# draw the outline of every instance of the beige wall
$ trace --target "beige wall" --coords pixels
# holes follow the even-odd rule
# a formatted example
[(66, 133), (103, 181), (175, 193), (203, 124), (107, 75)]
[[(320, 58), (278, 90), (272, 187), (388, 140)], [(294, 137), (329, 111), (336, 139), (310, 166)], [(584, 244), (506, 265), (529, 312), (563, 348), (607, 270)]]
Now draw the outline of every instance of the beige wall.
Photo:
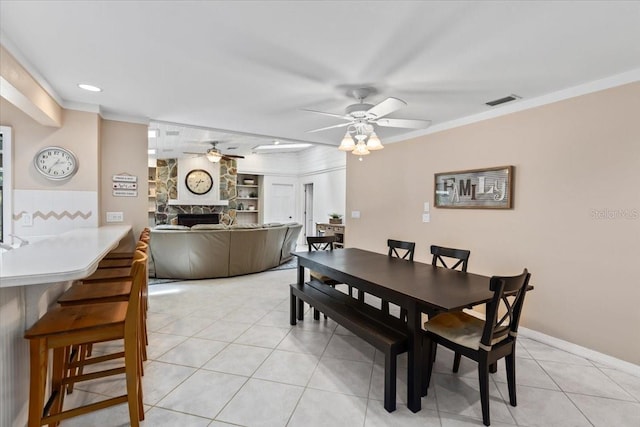
[[(136, 124), (107, 120), (102, 120), (100, 135), (100, 154), (101, 182), (99, 190), (100, 212), (100, 225), (106, 225), (106, 211), (124, 212), (124, 223), (132, 225), (135, 237), (147, 226), (148, 219), (147, 210), (148, 205), (147, 154), (148, 145), (146, 125)], [(112, 175), (125, 173), (138, 176), (138, 197), (113, 197), (112, 192)]]
[[(387, 146), (383, 151), (373, 153), (360, 162), (353, 156), (347, 156), (347, 212), (361, 210), (361, 219), (347, 218), (347, 245), (385, 252), (386, 238), (416, 241), (416, 260), (427, 261), (430, 244), (471, 249), (469, 271), (485, 274), (516, 274), (529, 267), (535, 289), (527, 297), (522, 326), (640, 365), (640, 283), (637, 272), (640, 250), (640, 83), (634, 83)], [(506, 211), (438, 209), (433, 207), (433, 173), (504, 165), (515, 165), (515, 208)], [(627, 209), (629, 216), (605, 219), (594, 218), (594, 211), (612, 211)], [(421, 223), (423, 202), (431, 204), (431, 223)]]
[[(55, 189), (97, 191), (98, 185), (98, 134), (99, 118), (98, 114), (62, 109), (63, 126), (59, 128), (41, 125), (4, 99), (0, 97), (0, 124), (13, 127), (14, 149), (14, 189)], [(79, 170), (71, 179), (59, 182), (55, 182), (45, 178), (33, 168), (33, 158), (40, 149), (50, 145), (61, 146), (74, 152), (79, 161)]]
[(62, 109), (54, 99), (49, 95), (11, 54), (4, 47), (0, 45), (0, 77), (2, 88), (2, 97), (8, 99), (15, 105), (38, 122), (44, 125), (51, 126), (60, 127), (62, 122)]

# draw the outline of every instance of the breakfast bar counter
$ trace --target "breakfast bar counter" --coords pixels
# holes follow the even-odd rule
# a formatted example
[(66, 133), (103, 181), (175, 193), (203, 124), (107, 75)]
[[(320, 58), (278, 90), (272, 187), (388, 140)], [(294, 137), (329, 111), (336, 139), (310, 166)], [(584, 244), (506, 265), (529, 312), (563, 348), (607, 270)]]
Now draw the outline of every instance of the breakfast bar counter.
[(30, 327), (69, 286), (72, 281), (88, 276), (96, 270), (99, 262), (106, 254), (117, 247), (123, 238), (129, 237), (134, 240), (130, 226), (121, 225), (92, 228), (80, 228), (36, 241), (31, 244), (0, 253), (0, 382), (2, 386), (0, 404), (0, 426), (26, 425), (29, 393), (29, 344), (23, 337), (25, 330)]

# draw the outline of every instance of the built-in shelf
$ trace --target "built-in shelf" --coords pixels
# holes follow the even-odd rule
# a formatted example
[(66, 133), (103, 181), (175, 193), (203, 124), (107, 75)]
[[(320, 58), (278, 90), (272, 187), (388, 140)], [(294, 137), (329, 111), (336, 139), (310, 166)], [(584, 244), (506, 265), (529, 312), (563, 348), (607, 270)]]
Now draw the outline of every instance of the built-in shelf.
[[(262, 220), (262, 216), (260, 210), (262, 206), (260, 198), (261, 198), (261, 192), (262, 176), (251, 174), (243, 174), (241, 173), (237, 175), (237, 195), (236, 199), (237, 203), (238, 223), (260, 223)], [(245, 180), (250, 180), (252, 183), (245, 184)]]
[(156, 186), (157, 170), (155, 164), (149, 163), (148, 166), (148, 222), (149, 226), (155, 226), (156, 198)]
[(210, 206), (228, 206), (229, 202), (228, 200), (220, 200), (212, 202), (207, 200), (207, 202), (195, 200), (187, 200), (171, 199), (167, 201), (169, 205), (187, 205)]

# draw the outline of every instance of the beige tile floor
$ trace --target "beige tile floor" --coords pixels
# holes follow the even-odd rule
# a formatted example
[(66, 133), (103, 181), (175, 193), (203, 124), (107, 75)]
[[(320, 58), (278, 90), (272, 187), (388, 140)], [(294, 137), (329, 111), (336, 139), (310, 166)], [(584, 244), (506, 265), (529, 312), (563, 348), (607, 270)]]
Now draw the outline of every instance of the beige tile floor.
[[(330, 320), (314, 321), (310, 315), (293, 327), (289, 325), (289, 283), (295, 282), (296, 270), (281, 270), (233, 278), (170, 283), (150, 286), (150, 335), (149, 360), (145, 363), (144, 390), (145, 416), (144, 426), (332, 426), (391, 426), (450, 427), (482, 425), (475, 363), (464, 360), (457, 376), (451, 373), (452, 354), (445, 349), (439, 350), (429, 394), (422, 402), (423, 411), (413, 414), (406, 407), (406, 355), (399, 361), (398, 386), (398, 410), (388, 414), (383, 407), (383, 358), (375, 349)], [(503, 363), (492, 377), (490, 388), (492, 426), (571, 426), (640, 427), (640, 378), (526, 338), (520, 338), (517, 350), (518, 407), (509, 407)], [(65, 403), (86, 402), (122, 393), (123, 379), (116, 378), (80, 384)], [(127, 405), (120, 405), (63, 422), (62, 426), (128, 426)]]

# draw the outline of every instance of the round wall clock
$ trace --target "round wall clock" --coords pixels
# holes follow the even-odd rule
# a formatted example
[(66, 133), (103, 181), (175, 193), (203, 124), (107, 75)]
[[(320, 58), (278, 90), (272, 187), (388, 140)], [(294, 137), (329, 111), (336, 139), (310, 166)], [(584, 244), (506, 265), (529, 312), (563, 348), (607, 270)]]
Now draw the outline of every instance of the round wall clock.
[(37, 170), (48, 179), (53, 180), (62, 180), (69, 179), (77, 172), (79, 164), (77, 158), (71, 151), (64, 148), (53, 146), (43, 148), (34, 156), (34, 165)]
[(213, 185), (213, 180), (210, 174), (206, 170), (200, 169), (195, 169), (188, 172), (185, 179), (185, 183), (188, 190), (194, 194), (198, 195), (202, 195), (208, 193), (211, 189)]

